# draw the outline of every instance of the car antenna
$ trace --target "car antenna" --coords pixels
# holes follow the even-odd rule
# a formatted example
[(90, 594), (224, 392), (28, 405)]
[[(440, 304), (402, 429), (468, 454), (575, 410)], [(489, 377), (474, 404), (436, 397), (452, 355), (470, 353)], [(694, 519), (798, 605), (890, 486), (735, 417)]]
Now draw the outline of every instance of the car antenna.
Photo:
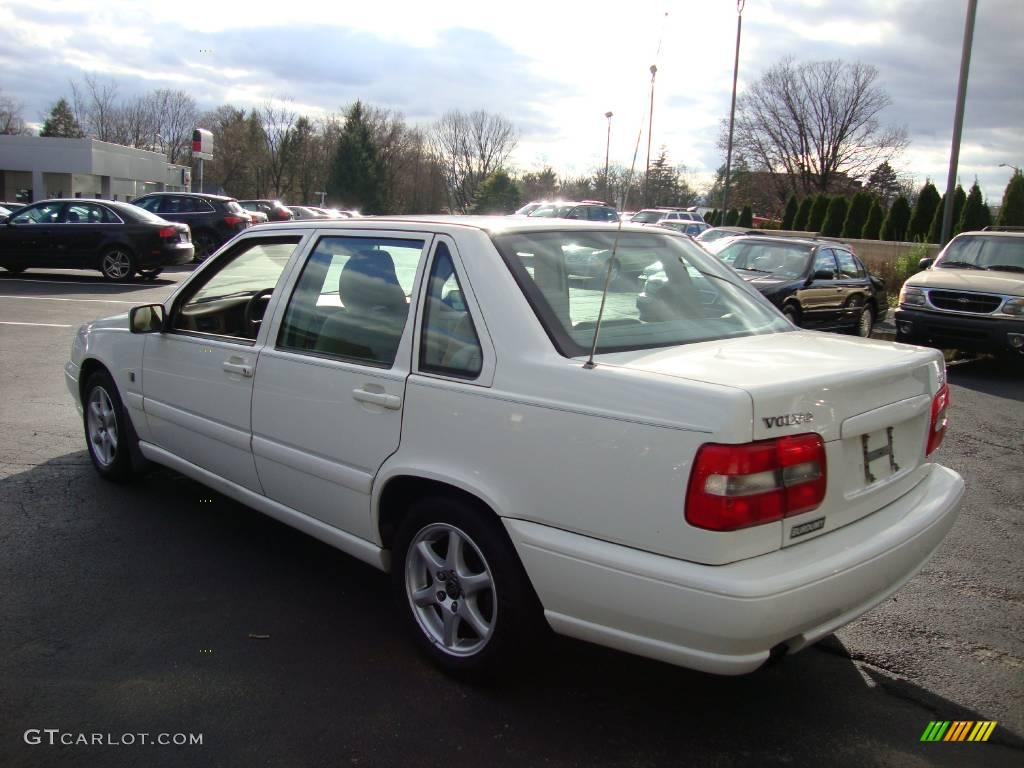
[[(595, 369), (594, 357), (596, 349), (608, 292), (610, 285), (613, 266), (615, 262), (623, 221), (620, 215), (615, 234), (612, 251), (608, 260), (600, 306), (595, 326), (589, 357), (583, 367), (587, 369)], [(628, 210), (627, 204), (643, 129), (638, 132), (632, 163), (626, 181), (622, 201), (623, 209)]]

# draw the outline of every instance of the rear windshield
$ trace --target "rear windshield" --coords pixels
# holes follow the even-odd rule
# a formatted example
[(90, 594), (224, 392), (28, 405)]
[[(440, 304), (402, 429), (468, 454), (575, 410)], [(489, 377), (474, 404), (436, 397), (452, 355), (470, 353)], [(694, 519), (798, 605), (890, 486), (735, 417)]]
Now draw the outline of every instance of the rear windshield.
[(665, 217), (666, 213), (665, 211), (641, 211), (632, 217), (631, 222), (644, 224), (645, 223), (653, 223), (658, 221)]
[(599, 338), (597, 352), (616, 352), (787, 331), (793, 328), (764, 298), (721, 263), (688, 240), (671, 233), (620, 233), (617, 248), (615, 231), (548, 231), (495, 234), (492, 239), (560, 353), (571, 358), (589, 353), (600, 308), (606, 271), (614, 248), (613, 272), (617, 275), (609, 287)]
[(123, 208), (119, 207), (115, 210), (120, 214), (138, 221), (149, 223), (169, 223), (161, 217), (144, 208), (137, 206), (126, 206)]
[(1024, 272), (1024, 237), (972, 235), (959, 237), (951, 242), (942, 257), (934, 265), (939, 268), (959, 268), (1019, 272)]

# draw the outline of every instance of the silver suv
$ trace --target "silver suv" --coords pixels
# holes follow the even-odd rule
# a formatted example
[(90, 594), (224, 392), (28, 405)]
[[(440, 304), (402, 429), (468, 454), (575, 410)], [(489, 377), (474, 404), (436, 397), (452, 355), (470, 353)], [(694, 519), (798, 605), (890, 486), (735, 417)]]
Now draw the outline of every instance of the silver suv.
[(963, 233), (952, 239), (935, 260), (922, 259), (922, 271), (908, 279), (900, 292), (899, 307), (895, 315), (898, 341), (960, 351), (1024, 355), (1024, 228), (990, 228)]

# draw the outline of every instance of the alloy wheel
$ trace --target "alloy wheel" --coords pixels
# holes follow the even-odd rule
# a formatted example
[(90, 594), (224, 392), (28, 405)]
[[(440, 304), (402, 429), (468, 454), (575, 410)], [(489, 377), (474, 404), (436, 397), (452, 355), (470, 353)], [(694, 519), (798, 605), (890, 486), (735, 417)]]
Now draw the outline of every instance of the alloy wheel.
[(113, 403), (109, 395), (102, 386), (97, 386), (91, 391), (87, 405), (86, 419), (88, 436), (93, 455), (97, 462), (104, 468), (110, 467), (116, 459), (119, 439), (117, 419)]
[(443, 652), (458, 657), (472, 656), (483, 650), (493, 634), (497, 615), (497, 598), (492, 570), (479, 548), (463, 530), (446, 523), (433, 523), (421, 529), (410, 542), (405, 562), (405, 589), (410, 608), (420, 629), (429, 640)]
[(101, 269), (105, 277), (112, 280), (117, 280), (126, 278), (130, 276), (132, 272), (131, 258), (128, 253), (120, 249), (114, 249), (104, 254), (102, 262)]

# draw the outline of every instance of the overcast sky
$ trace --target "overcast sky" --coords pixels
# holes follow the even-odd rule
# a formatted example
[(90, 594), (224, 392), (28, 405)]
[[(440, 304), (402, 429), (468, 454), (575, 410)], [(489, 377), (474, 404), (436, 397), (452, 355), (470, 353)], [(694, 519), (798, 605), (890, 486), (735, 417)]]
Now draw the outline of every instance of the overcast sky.
[[(273, 98), (291, 98), (296, 109), (310, 113), (332, 111), (357, 99), (401, 112), (411, 122), (427, 124), (449, 109), (487, 109), (511, 118), (521, 133), (513, 164), (522, 171), (550, 164), (561, 172), (585, 173), (604, 164), (607, 111), (612, 111), (611, 160), (630, 165), (640, 129), (646, 129), (651, 63), (657, 64), (653, 145), (667, 145), (672, 162), (686, 164), (701, 188), (724, 159), (716, 145), (720, 121), (728, 115), (736, 26), (735, 0), (698, 0), (613, 2), (564, 0), (389, 2), (292, 2), (186, 3), (119, 0), (85, 3), (60, 0), (0, 1), (0, 90), (24, 104), (24, 118), (39, 123), (57, 97), (70, 95), (69, 81), (89, 72), (116, 80), (125, 95), (160, 87), (185, 88), (204, 109), (228, 102), (245, 108)], [(740, 90), (786, 54), (802, 60), (837, 58), (874, 64), (892, 101), (883, 120), (906, 127), (912, 144), (894, 165), (919, 185), (929, 176), (944, 190), (967, 0), (748, 0), (743, 16)], [(998, 204), (1010, 172), (999, 164), (1024, 165), (1024, 0), (979, 0), (958, 178), (968, 187), (977, 176), (989, 201)], [(646, 131), (637, 157), (643, 168)]]

